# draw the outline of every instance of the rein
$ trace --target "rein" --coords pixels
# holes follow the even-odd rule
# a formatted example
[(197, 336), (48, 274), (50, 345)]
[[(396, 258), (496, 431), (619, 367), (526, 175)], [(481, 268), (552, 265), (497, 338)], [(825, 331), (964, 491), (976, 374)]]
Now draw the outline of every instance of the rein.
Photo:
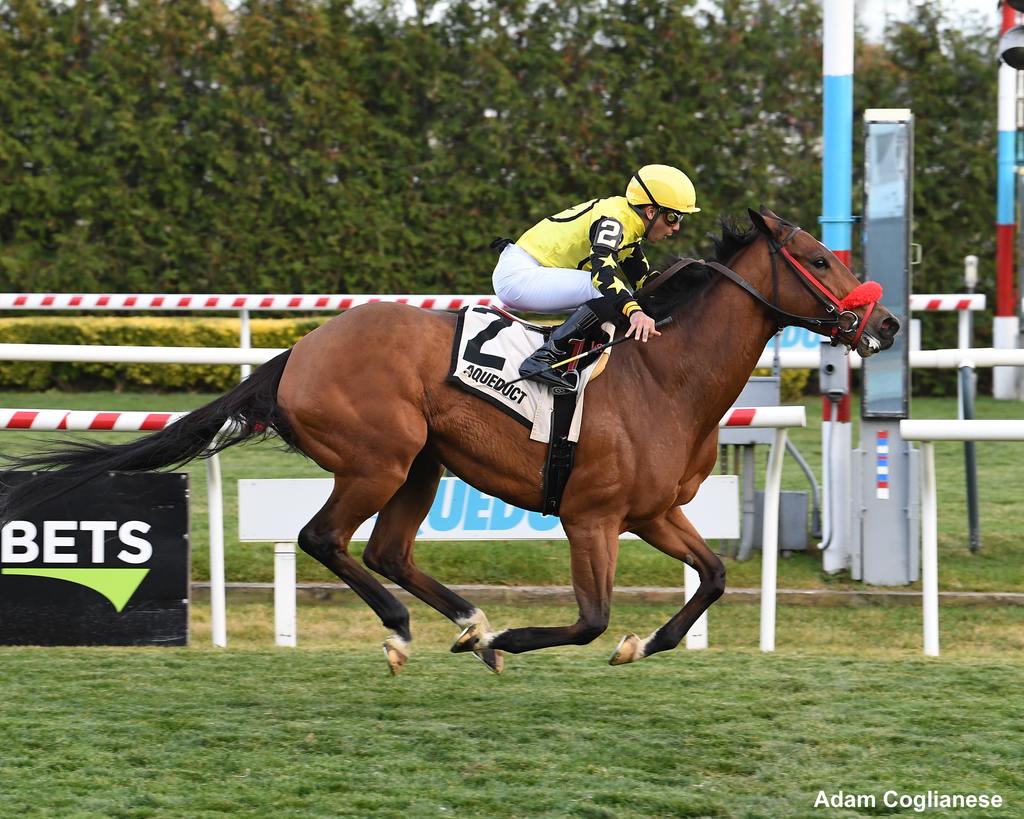
[[(744, 290), (783, 321), (779, 326), (790, 325), (799, 326), (829, 337), (833, 346), (839, 345), (841, 334), (856, 331), (850, 346), (856, 349), (874, 307), (882, 297), (882, 287), (876, 282), (864, 282), (840, 300), (791, 255), (785, 247), (800, 230), (800, 226), (793, 226), (791, 231), (780, 244), (771, 234), (763, 234), (769, 243), (772, 272), (774, 301), (778, 300), (778, 272), (775, 259), (781, 255), (785, 264), (790, 270), (799, 274), (798, 279), (823, 307), (826, 313), (825, 317), (803, 316), (787, 312), (765, 297), (752, 285), (733, 270), (717, 262), (707, 262), (709, 266)], [(863, 320), (854, 313), (853, 308), (868, 305)]]

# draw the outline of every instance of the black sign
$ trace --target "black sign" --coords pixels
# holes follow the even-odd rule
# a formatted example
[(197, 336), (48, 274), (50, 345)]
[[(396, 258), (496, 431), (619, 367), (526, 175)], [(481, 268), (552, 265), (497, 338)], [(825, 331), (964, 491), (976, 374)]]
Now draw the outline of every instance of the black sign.
[[(188, 538), (188, 475), (180, 473), (111, 474), (35, 506), (4, 524), (0, 532), (0, 645), (186, 645), (188, 640), (189, 555)], [(26, 479), (30, 473), (0, 473), (0, 480), (11, 485)]]

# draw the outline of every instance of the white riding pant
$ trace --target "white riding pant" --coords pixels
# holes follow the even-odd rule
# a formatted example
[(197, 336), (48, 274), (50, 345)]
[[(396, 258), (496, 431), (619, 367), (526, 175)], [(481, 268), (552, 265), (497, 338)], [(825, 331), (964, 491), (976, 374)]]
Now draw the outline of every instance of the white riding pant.
[(575, 269), (544, 267), (533, 257), (517, 245), (509, 244), (501, 253), (493, 274), (493, 285), (496, 294), (507, 307), (524, 312), (557, 313), (571, 312), (586, 302), (602, 294), (591, 285), (591, 272)]

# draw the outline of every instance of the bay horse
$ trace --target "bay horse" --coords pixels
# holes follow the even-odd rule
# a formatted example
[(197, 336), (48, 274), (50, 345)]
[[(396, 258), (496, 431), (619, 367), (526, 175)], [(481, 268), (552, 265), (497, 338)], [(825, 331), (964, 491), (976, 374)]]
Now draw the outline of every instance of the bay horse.
[[(718, 265), (669, 279), (652, 294), (645, 310), (674, 319), (651, 342), (621, 344), (602, 375), (590, 385), (574, 467), (563, 497), (560, 518), (568, 539), (578, 619), (569, 625), (495, 629), (479, 608), (419, 569), (413, 559), (415, 534), (430, 508), (445, 467), (475, 487), (514, 506), (539, 511), (546, 445), (528, 439), (528, 430), (498, 410), (447, 382), (456, 317), (398, 304), (374, 302), (336, 316), (261, 367), (236, 388), (161, 431), (124, 444), (77, 443), (11, 460), (13, 468), (55, 471), (5, 489), (0, 520), (49, 493), (55, 476), (65, 488), (111, 471), (139, 471), (178, 466), (272, 431), (335, 477), (329, 500), (299, 533), (299, 546), (353, 588), (391, 632), (383, 643), (392, 674), (405, 666), (412, 637), (407, 608), (367, 568), (394, 582), (463, 628), (451, 651), (472, 652), (496, 673), (503, 669), (503, 654), (592, 641), (607, 629), (620, 534), (631, 531), (657, 549), (695, 568), (701, 581), (694, 597), (645, 640), (632, 633), (621, 640), (609, 662), (625, 664), (677, 646), (695, 621), (725, 591), (725, 566), (681, 511), (716, 464), (718, 422), (735, 401), (771, 336), (788, 323), (807, 326), (867, 356), (890, 346), (900, 324), (881, 304), (878, 284), (862, 284), (838, 258), (811, 235), (764, 209), (748, 211), (752, 226), (744, 231), (723, 220), (722, 237), (714, 239)], [(347, 550), (356, 527), (379, 512), (360, 564)]]

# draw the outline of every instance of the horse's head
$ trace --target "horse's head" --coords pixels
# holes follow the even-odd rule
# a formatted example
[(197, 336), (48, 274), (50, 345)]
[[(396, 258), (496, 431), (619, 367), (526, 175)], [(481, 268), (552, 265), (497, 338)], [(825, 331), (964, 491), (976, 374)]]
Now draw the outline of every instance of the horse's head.
[(861, 283), (840, 259), (810, 234), (764, 208), (760, 211), (748, 210), (754, 229), (767, 241), (772, 269), (773, 303), (783, 316), (783, 324), (801, 324), (857, 351), (863, 358), (890, 347), (900, 327), (899, 321), (879, 303), (882, 296), (881, 286), (874, 282)]

